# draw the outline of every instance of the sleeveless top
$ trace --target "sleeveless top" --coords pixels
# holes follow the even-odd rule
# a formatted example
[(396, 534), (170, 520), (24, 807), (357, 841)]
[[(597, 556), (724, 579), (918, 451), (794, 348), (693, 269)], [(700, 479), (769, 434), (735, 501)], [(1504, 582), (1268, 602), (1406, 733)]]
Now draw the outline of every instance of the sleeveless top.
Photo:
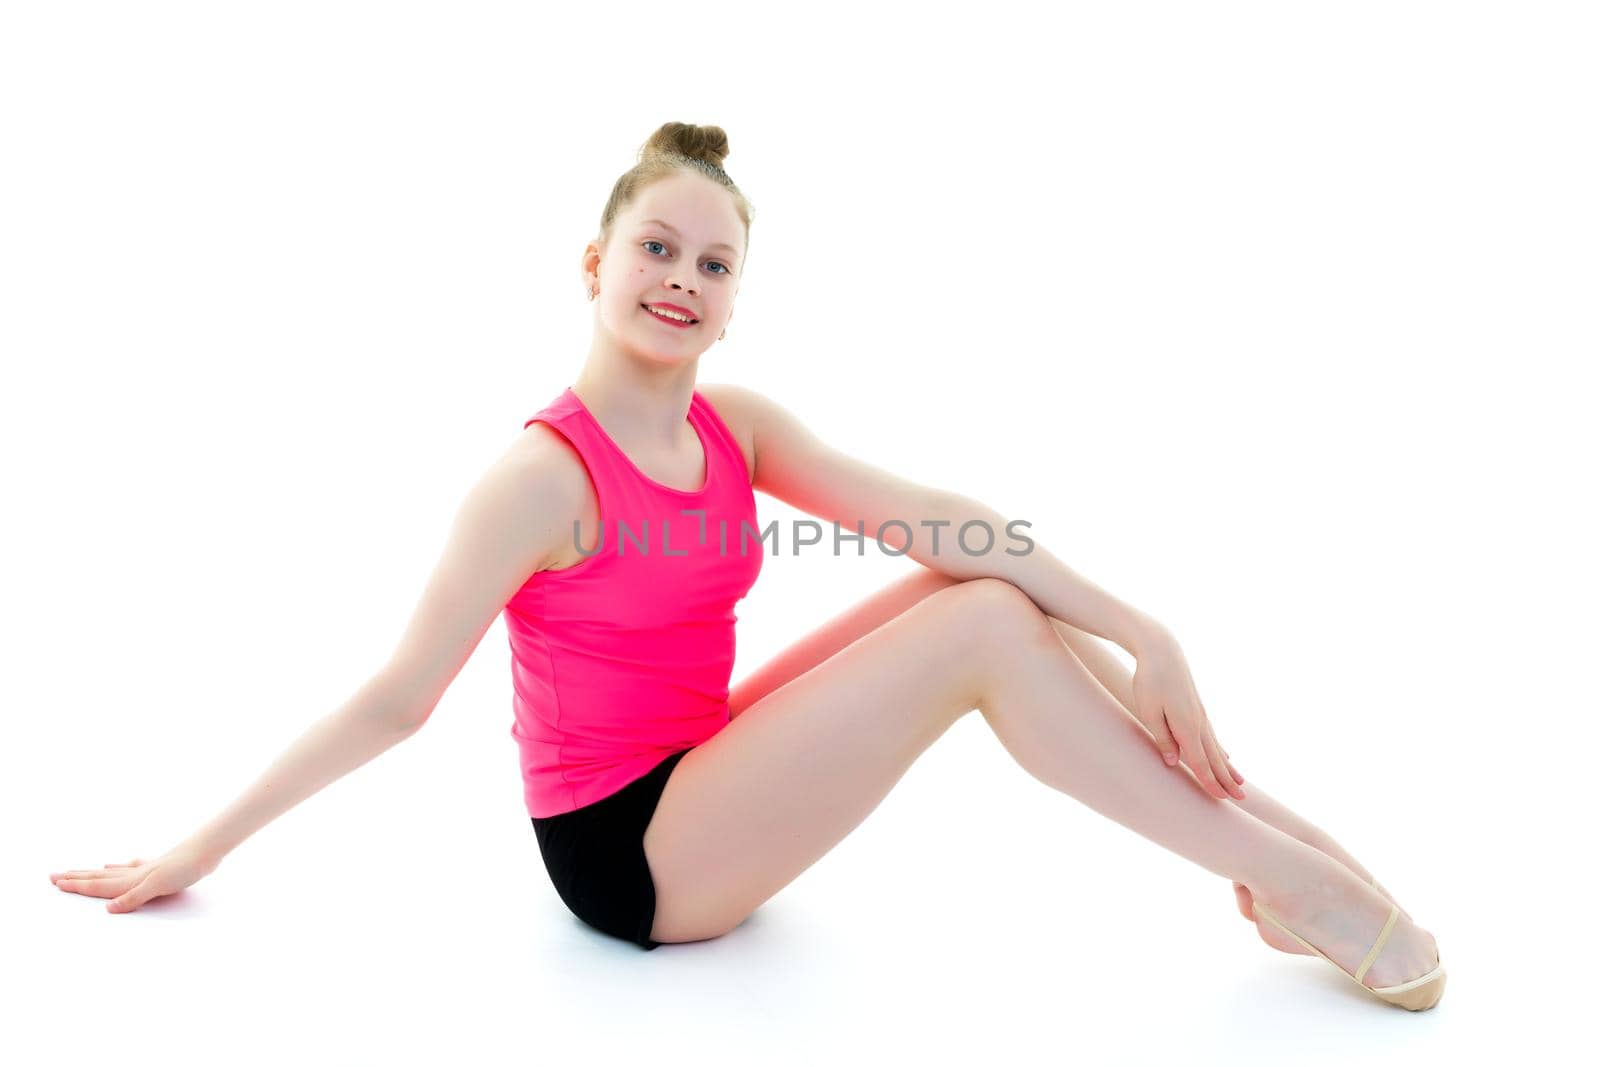
[(735, 653), (735, 608), (759, 575), (763, 548), (749, 472), (735, 437), (701, 393), (693, 392), (687, 419), (705, 448), (705, 480), (698, 490), (682, 491), (653, 481), (632, 463), (570, 388), (523, 425), (541, 421), (560, 432), (581, 456), (598, 497), (599, 539), (592, 554), (567, 568), (534, 572), (504, 608), (512, 659), (514, 721), (510, 732), (519, 746), (525, 803), (530, 817), (545, 818), (596, 803), (643, 775), (669, 756), (707, 740), (729, 722), (729, 684)]

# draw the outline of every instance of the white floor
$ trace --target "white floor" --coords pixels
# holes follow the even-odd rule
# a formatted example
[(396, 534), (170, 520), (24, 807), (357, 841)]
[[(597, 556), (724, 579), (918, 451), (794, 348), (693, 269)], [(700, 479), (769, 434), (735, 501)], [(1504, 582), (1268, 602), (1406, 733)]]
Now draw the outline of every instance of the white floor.
[[(6, 854), (8, 1025), (0, 1042), (67, 1058), (160, 1048), (177, 1063), (242, 1063), (627, 1062), (646, 1055), (668, 1062), (861, 1063), (902, 1056), (946, 1062), (999, 1054), (1008, 1062), (1413, 1063), (1552, 1051), (1578, 1037), (1581, 989), (1534, 990), (1534, 974), (1576, 975), (1582, 884), (1544, 863), (1537, 886), (1524, 885), (1483, 854), (1487, 839), (1465, 829), (1477, 801), (1419, 846), (1416, 828), (1387, 824), (1376, 803), (1348, 802), (1337, 819), (1346, 839), (1439, 941), (1452, 983), (1437, 1009), (1413, 1015), (1366, 997), (1321, 961), (1273, 952), (1236, 912), (1228, 884), (1017, 773), (982, 721), (972, 717), (943, 738), (859, 830), (724, 939), (644, 951), (580, 925), (545, 882), (530, 829), (510, 806), (491, 812), (469, 797), (390, 798), (391, 818), (377, 818), (371, 795), (348, 789), (249, 842), (196, 887), (125, 916), (103, 913), (101, 902), (60, 893), (47, 883), (48, 864), (100, 856), (124, 836), (88, 821), (83, 801), (43, 806)], [(1465, 791), (1462, 778), (1403, 784), (1397, 794), (1420, 805), (1436, 789)], [(1268, 779), (1281, 799), (1328, 788), (1325, 774), (1297, 790), (1289, 767)], [(1511, 863), (1532, 862), (1535, 844), (1520, 836), (1501, 839)]]

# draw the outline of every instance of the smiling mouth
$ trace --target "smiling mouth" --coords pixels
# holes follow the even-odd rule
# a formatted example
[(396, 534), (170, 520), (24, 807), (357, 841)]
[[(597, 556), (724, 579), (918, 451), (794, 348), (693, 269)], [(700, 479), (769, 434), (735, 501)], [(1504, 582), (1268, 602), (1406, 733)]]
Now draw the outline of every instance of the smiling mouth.
[(685, 326), (690, 325), (697, 324), (700, 320), (693, 318), (676, 318), (671, 315), (661, 313), (647, 305), (639, 305), (645, 310), (653, 315), (666, 321)]

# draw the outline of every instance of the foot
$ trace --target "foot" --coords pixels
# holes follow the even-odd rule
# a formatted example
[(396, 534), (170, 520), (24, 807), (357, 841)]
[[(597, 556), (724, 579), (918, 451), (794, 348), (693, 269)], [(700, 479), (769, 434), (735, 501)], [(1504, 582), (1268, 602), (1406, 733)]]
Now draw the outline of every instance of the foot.
[[(1233, 886), (1240, 913), (1248, 920), (1256, 925), (1262, 939), (1273, 948), (1289, 953), (1309, 955), (1314, 955), (1269, 922), (1257, 920), (1253, 908), (1254, 901), (1250, 890), (1241, 883), (1233, 882)], [(1374, 885), (1378, 892), (1392, 904), (1397, 902), (1380, 885)], [(1409, 913), (1401, 908), (1401, 920), (1410, 920)]]
[[(1258, 926), (1263, 940), (1273, 947), (1286, 952), (1311, 955), (1308, 951), (1268, 922), (1257, 922), (1253, 909), (1253, 899), (1250, 890), (1240, 882), (1232, 882), (1239, 912), (1247, 920)], [(1365, 871), (1351, 867), (1336, 851), (1313, 842), (1307, 842), (1337, 862), (1342, 863), (1365, 882), (1369, 877)], [(1398, 903), (1381, 885), (1373, 882), (1373, 887), (1392, 904)], [(1401, 920), (1410, 920), (1411, 916), (1401, 907)]]
[(1235, 881), (1233, 885), (1240, 910), (1244, 917), (1256, 925), (1262, 940), (1275, 949), (1288, 953), (1308, 955), (1315, 955), (1265, 920), (1258, 921), (1253, 910), (1253, 898), (1247, 887)]
[[(1232, 883), (1240, 912), (1244, 918), (1253, 922), (1252, 897), (1247, 887), (1237, 881)], [(1393, 904), (1398, 903), (1388, 891), (1378, 883), (1372, 882), (1373, 887)], [(1401, 912), (1403, 918), (1411, 919), (1409, 913), (1402, 907)]]
[[(1260, 902), (1272, 910), (1279, 920), (1353, 975), (1379, 936), (1394, 905), (1388, 897), (1367, 884), (1347, 868), (1331, 860), (1309, 883), (1284, 889), (1261, 890)], [(1401, 912), (1382, 950), (1361, 981), (1370, 989), (1395, 985), (1420, 977), (1439, 965), (1439, 955), (1434, 937)], [(1264, 918), (1257, 924), (1269, 944), (1302, 954), (1312, 954)]]

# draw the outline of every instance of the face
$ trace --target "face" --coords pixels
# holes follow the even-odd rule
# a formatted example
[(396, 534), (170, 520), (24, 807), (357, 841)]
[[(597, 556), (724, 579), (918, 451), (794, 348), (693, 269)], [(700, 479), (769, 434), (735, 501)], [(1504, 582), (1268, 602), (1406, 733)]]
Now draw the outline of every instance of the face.
[[(694, 173), (683, 173), (650, 184), (616, 219), (606, 248), (592, 242), (586, 250), (583, 264), (587, 286), (598, 287), (597, 312), (605, 329), (626, 347), (654, 359), (675, 362), (695, 357), (716, 341), (730, 318), (743, 264), (744, 226), (726, 189)], [(673, 304), (698, 322), (664, 321), (644, 305)]]

